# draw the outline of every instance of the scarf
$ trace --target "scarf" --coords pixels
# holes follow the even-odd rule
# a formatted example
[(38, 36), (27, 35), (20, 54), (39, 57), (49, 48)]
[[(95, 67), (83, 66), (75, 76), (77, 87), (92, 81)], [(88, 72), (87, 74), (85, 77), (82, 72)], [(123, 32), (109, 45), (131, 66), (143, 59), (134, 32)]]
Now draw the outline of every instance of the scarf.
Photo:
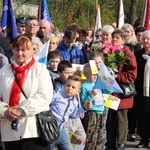
[(145, 65), (144, 72), (144, 78), (143, 91), (143, 95), (147, 97), (149, 97), (150, 95), (150, 56), (149, 56), (145, 54), (143, 54), (142, 57), (146, 60), (147, 60)]
[[(35, 60), (33, 57), (30, 62), (26, 65), (21, 67), (22, 66), (15, 67), (17, 66), (14, 66), (11, 62), (11, 67), (12, 69), (15, 73), (16, 79), (17, 77), (19, 84), (20, 82), (21, 89), (24, 81), (25, 75), (25, 71), (27, 70), (34, 64)], [(9, 102), (9, 106), (15, 106), (19, 104), (20, 100), (20, 95), (21, 91), (15, 79), (14, 79), (10, 93)]]

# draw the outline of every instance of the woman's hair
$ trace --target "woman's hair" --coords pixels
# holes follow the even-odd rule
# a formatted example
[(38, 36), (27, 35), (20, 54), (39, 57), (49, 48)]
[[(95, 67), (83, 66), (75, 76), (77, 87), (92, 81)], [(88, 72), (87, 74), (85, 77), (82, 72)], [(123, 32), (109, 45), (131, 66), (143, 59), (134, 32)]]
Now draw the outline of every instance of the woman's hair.
[(115, 29), (112, 34), (112, 38), (114, 35), (115, 34), (119, 34), (122, 39), (126, 41), (126, 36), (124, 30), (120, 29)]
[(28, 49), (29, 50), (33, 48), (33, 46), (31, 40), (26, 36), (22, 35), (18, 35), (15, 39), (14, 37), (12, 44), (9, 46), (13, 49), (15, 48)]
[(92, 32), (92, 39), (94, 35), (94, 27), (93, 26), (89, 26), (85, 28), (87, 29), (85, 30), (91, 30)]
[(126, 30), (124, 29), (129, 29), (131, 32), (132, 33), (130, 39), (126, 40), (127, 43), (131, 43), (131, 45), (136, 45), (138, 43), (135, 33), (133, 26), (127, 23), (125, 23), (122, 27), (121, 29)]
[(101, 57), (101, 58), (104, 62), (104, 56), (102, 52), (97, 51), (93, 51), (90, 55), (90, 60), (92, 60), (96, 57)]
[(86, 30), (90, 30), (94, 32), (94, 27), (92, 26), (88, 26), (87, 28), (86, 26)]
[(59, 38), (54, 34), (49, 34), (51, 33), (47, 34), (43, 37), (43, 43), (45, 43), (50, 40), (51, 41), (52, 40), (56, 40), (56, 43), (59, 44)]
[(69, 76), (67, 80), (68, 82), (68, 80), (72, 80), (76, 82), (77, 82), (81, 83), (79, 84), (82, 85), (82, 81), (81, 77), (80, 77), (76, 75), (71, 75), (73, 76)]
[(114, 28), (110, 25), (106, 25), (102, 27), (102, 32), (104, 32), (112, 34), (112, 33), (114, 30)]

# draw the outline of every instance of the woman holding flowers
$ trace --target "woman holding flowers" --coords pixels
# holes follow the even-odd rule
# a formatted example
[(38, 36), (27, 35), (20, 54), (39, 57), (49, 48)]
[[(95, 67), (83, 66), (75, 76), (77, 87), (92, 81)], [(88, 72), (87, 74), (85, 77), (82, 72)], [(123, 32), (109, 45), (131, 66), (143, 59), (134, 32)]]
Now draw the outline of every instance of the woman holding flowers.
[[(127, 138), (128, 122), (127, 115), (128, 109), (132, 107), (133, 105), (133, 97), (127, 98), (124, 97), (123, 94), (118, 93), (114, 93), (114, 97), (115, 96), (121, 99), (121, 100), (117, 113), (111, 113), (113, 112), (110, 108), (107, 121), (107, 136), (108, 140), (106, 144), (107, 149), (115, 149), (116, 143), (116, 138), (117, 140), (118, 145), (117, 146), (117, 150), (124, 150)], [(137, 67), (136, 60), (134, 55), (131, 51), (127, 46), (124, 46), (125, 40), (125, 34), (123, 30), (117, 29), (112, 33), (112, 43), (113, 47), (118, 47), (116, 48), (124, 53), (124, 58), (126, 59), (126, 63), (123, 64), (118, 67), (118, 71), (114, 76), (118, 83), (128, 83), (134, 82), (135, 79), (137, 75)], [(117, 51), (118, 50), (115, 50), (115, 54)], [(117, 135), (116, 133), (117, 131)]]

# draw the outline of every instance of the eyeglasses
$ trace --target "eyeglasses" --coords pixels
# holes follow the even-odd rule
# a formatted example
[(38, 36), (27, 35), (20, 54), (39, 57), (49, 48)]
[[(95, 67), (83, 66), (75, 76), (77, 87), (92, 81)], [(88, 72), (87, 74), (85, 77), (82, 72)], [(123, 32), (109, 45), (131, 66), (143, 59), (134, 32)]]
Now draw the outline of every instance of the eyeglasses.
[(40, 26), (37, 24), (27, 24), (27, 26), (30, 26), (28, 27), (32, 26), (36, 27), (34, 26)]

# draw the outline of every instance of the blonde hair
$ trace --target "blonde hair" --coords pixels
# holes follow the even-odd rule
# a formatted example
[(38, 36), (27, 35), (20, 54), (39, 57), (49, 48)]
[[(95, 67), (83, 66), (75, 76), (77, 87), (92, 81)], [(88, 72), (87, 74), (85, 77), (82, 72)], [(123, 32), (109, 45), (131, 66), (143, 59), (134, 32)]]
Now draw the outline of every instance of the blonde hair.
[(50, 40), (51, 41), (52, 40), (56, 40), (56, 43), (59, 44), (59, 38), (54, 34), (46, 34), (43, 38), (43, 43), (45, 43), (49, 41)]

